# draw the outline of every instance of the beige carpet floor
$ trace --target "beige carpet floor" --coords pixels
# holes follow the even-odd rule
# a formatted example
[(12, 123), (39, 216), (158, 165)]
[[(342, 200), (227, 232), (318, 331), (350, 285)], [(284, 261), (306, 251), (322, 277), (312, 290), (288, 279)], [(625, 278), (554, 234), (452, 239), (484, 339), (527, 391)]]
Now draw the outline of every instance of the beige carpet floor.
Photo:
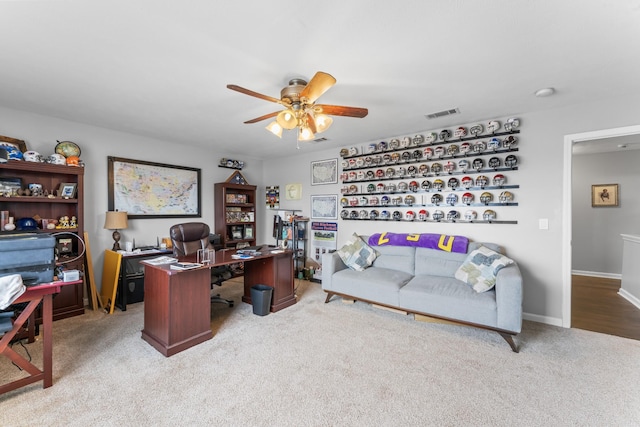
[[(182, 426), (191, 425), (236, 426), (627, 426), (640, 425), (640, 342), (576, 329), (561, 328), (525, 321), (523, 333), (516, 338), (521, 353), (514, 353), (498, 334), (473, 328), (417, 322), (409, 316), (383, 311), (362, 303), (346, 304), (335, 298), (327, 305), (319, 284), (299, 282), (297, 305), (263, 317), (253, 315), (251, 306), (241, 302), (242, 282), (228, 283), (220, 289), (223, 296), (235, 298), (235, 308), (212, 305), (213, 339), (167, 359), (139, 337), (143, 324), (143, 303), (131, 305), (126, 312), (117, 311), (112, 315), (88, 311), (86, 315), (54, 322), (54, 386), (45, 390), (38, 383), (0, 396), (0, 426)], [(22, 374), (2, 356), (0, 363), (0, 381), (5, 382)], [(26, 346), (36, 362), (41, 360), (40, 341)]]

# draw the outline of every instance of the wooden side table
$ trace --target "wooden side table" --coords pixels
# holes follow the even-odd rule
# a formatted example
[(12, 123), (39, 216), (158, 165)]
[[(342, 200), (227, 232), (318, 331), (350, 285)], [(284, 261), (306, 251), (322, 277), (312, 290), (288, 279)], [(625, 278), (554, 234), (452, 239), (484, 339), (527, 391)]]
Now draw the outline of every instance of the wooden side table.
[[(0, 394), (43, 380), (43, 388), (49, 387), (53, 384), (52, 377), (52, 340), (53, 304), (52, 299), (53, 295), (60, 292), (63, 286), (81, 284), (82, 280), (66, 282), (59, 281), (30, 287), (13, 303), (29, 302), (27, 306), (18, 317), (14, 323), (13, 328), (0, 338), (0, 354), (5, 356), (30, 375), (0, 386)], [(32, 315), (42, 300), (43, 305), (42, 314), (43, 369), (41, 370), (12, 349), (9, 344), (13, 338), (21, 329), (24, 324)]]

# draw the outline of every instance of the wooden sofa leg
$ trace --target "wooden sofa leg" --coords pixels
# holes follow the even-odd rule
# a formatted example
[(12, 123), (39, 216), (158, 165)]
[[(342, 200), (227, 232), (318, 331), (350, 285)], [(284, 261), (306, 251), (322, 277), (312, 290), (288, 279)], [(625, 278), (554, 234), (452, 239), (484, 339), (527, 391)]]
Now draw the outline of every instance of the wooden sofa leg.
[(513, 352), (517, 353), (520, 351), (519, 350), (514, 341), (512, 335), (504, 333), (498, 332), (503, 338), (510, 346)]
[(330, 292), (328, 292), (327, 295), (325, 302), (326, 303), (328, 303), (333, 296), (334, 294)]

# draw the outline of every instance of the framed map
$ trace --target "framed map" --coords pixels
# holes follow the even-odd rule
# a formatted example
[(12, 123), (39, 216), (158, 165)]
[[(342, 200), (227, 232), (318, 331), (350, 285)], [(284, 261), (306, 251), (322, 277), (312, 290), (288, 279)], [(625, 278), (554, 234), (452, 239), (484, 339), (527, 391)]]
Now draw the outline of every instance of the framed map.
[(162, 218), (201, 217), (201, 171), (200, 169), (108, 156), (108, 211), (127, 211), (129, 219), (144, 218)]
[(337, 195), (311, 195), (311, 218), (330, 219), (337, 219)]
[(337, 158), (335, 159), (331, 159), (316, 161), (311, 161), (311, 185), (332, 184), (338, 183), (337, 182), (338, 171)]

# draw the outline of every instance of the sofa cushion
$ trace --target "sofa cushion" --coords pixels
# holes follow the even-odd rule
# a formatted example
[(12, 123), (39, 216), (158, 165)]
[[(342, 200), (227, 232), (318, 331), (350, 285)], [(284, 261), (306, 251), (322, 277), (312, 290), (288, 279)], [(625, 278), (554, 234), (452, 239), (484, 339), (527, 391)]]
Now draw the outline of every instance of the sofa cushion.
[(384, 268), (396, 270), (404, 272), (413, 276), (415, 268), (415, 248), (411, 247), (391, 246), (380, 246), (376, 248), (378, 255), (373, 264), (374, 267)]
[(455, 273), (456, 278), (472, 286), (476, 292), (485, 292), (493, 288), (496, 282), (496, 276), (501, 269), (508, 265), (512, 264), (513, 260), (490, 249), (484, 246), (480, 246), (479, 248), (469, 253), (468, 257)]
[(354, 233), (349, 241), (337, 251), (338, 254), (344, 263), (351, 269), (358, 271), (362, 271), (372, 265), (377, 255), (376, 251), (367, 244), (361, 237)]
[(451, 277), (420, 275), (415, 277), (404, 286), (399, 293), (399, 306), (405, 309), (419, 312), (493, 327), (497, 327), (497, 307), (495, 291), (492, 290), (484, 293), (477, 293), (469, 286), (463, 282)]
[(356, 297), (361, 299), (397, 307), (399, 306), (398, 295), (399, 290), (408, 282), (412, 279), (412, 275), (405, 272), (384, 268), (372, 267), (362, 271), (357, 271), (349, 269), (340, 270), (332, 275), (332, 289), (337, 292)]

